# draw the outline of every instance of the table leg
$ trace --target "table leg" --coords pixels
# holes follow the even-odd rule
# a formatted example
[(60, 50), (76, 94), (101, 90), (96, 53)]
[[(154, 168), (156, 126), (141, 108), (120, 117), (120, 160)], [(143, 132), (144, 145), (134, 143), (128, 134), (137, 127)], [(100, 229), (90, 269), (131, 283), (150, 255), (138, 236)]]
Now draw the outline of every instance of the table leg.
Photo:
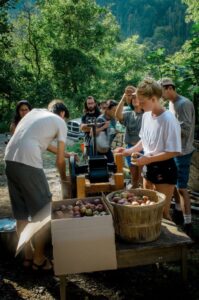
[(60, 280), (60, 300), (66, 300), (66, 276), (62, 275), (63, 276), (59, 276)]
[(181, 272), (183, 281), (186, 282), (187, 280), (187, 247), (185, 246), (183, 247), (182, 248), (182, 252), (181, 267)]

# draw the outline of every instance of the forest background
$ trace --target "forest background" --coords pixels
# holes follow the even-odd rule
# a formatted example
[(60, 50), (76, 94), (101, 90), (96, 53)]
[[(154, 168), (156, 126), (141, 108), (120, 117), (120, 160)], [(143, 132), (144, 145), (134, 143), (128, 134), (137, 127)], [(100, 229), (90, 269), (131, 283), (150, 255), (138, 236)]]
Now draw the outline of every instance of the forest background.
[(17, 100), (26, 99), (35, 107), (46, 107), (49, 101), (55, 98), (60, 98), (64, 100), (69, 109), (71, 118), (82, 116), (84, 100), (88, 95), (92, 95), (99, 101), (110, 99), (120, 100), (126, 85), (135, 85), (146, 76), (151, 76), (157, 79), (167, 76), (172, 77), (177, 86), (177, 91), (193, 101), (196, 111), (196, 124), (199, 124), (199, 0), (97, 0), (37, 0), (32, 1), (0, 0), (0, 132), (7, 132)]

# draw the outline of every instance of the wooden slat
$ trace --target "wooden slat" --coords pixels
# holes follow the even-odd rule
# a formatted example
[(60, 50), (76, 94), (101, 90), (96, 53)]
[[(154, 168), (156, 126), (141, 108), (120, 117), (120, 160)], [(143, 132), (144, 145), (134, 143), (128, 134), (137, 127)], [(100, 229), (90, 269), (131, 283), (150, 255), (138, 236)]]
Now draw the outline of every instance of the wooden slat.
[(180, 252), (180, 247), (175, 245), (170, 247), (164, 248), (159, 248), (143, 249), (138, 251), (134, 250), (135, 251), (130, 250), (126, 251), (117, 251), (117, 256), (118, 268), (124, 268), (138, 266), (146, 265), (150, 264), (166, 262), (171, 261), (177, 261), (182, 259), (181, 250)]
[(114, 156), (115, 163), (117, 166), (117, 172), (119, 173), (123, 173), (123, 163), (124, 165), (123, 161), (123, 157), (121, 153), (115, 153)]
[(114, 176), (115, 186), (115, 190), (119, 190), (124, 188), (124, 182), (125, 184), (124, 179), (124, 174), (122, 173), (115, 173)]
[(86, 192), (85, 188), (86, 184), (85, 175), (78, 175), (76, 181), (77, 179), (77, 198), (82, 198), (86, 197)]

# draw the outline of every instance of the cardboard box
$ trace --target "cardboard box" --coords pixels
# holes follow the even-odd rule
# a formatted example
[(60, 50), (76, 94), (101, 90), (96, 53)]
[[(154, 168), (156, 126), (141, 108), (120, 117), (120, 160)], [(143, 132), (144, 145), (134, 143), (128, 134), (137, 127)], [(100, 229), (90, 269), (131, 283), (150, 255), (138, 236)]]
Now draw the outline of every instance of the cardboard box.
[[(34, 219), (34, 223), (28, 224), (21, 234), (17, 249), (17, 255), (29, 239), (40, 229), (51, 220), (51, 227), (53, 251), (54, 267), (54, 271), (56, 275), (60, 275), (98, 271), (116, 269), (117, 267), (115, 239), (115, 234), (113, 224), (112, 215), (104, 202), (108, 214), (101, 216), (82, 217), (78, 218), (68, 217), (60, 219), (54, 219), (51, 213), (51, 206), (47, 205)], [(98, 197), (90, 197), (83, 199), (73, 199), (53, 202), (52, 206), (52, 210), (54, 210), (62, 204), (67, 205), (75, 203), (78, 200), (84, 200), (91, 201), (95, 198), (100, 198)]]

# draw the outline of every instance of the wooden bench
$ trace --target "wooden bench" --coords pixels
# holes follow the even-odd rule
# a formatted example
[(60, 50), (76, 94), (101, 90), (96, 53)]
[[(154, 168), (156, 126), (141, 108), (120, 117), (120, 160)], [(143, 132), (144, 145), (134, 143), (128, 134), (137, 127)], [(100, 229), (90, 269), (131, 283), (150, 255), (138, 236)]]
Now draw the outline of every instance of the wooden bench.
[[(116, 241), (116, 248), (118, 269), (122, 268), (126, 268), (166, 262), (179, 261), (181, 262), (181, 268), (182, 278), (185, 282), (187, 279), (187, 258), (188, 246), (194, 242), (183, 232), (181, 232), (173, 222), (167, 220), (163, 220), (162, 224), (160, 237), (155, 241), (147, 243), (133, 244), (127, 243), (120, 241)], [(59, 276), (60, 280), (60, 300), (66, 300), (66, 276), (62, 275), (64, 276)]]

